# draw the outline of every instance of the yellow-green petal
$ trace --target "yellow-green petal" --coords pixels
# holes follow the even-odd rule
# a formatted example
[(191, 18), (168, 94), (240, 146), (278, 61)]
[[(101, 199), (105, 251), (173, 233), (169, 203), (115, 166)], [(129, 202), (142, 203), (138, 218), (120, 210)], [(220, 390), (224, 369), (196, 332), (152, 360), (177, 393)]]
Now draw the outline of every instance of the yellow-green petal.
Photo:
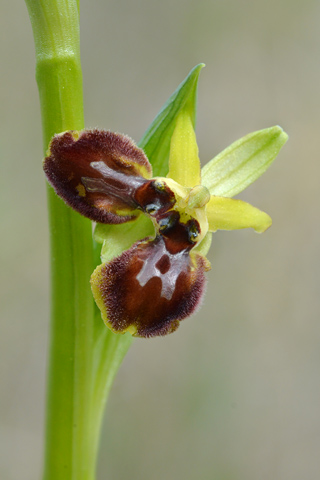
[(191, 113), (188, 108), (183, 108), (177, 117), (177, 121), (171, 140), (169, 160), (169, 170), (168, 177), (174, 180), (184, 186), (189, 187), (193, 187), (201, 183), (201, 171), (200, 162), (198, 154), (198, 148), (192, 120)]
[(269, 215), (253, 206), (241, 200), (222, 197), (212, 196), (208, 204), (206, 209), (209, 226), (209, 231), (224, 230), (230, 230), (248, 228), (252, 228), (257, 232), (261, 233), (271, 226), (272, 221)]
[(204, 166), (202, 170), (202, 184), (207, 187), (211, 195), (215, 195), (227, 197), (233, 197), (242, 191), (262, 175), (269, 167), (278, 154), (282, 146), (286, 143), (288, 136), (278, 125), (277, 126), (254, 132), (242, 138), (235, 142)]

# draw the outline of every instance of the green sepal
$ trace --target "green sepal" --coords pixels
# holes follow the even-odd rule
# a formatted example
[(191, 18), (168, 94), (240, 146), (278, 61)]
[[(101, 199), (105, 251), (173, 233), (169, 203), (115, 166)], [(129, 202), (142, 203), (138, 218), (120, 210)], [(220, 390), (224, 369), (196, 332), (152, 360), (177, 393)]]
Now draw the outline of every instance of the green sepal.
[(233, 197), (239, 193), (256, 180), (267, 170), (278, 154), (281, 148), (286, 142), (288, 138), (287, 134), (278, 126), (269, 128), (254, 132), (240, 139), (232, 144), (223, 151), (202, 168), (202, 184), (207, 187), (211, 195), (227, 197)]
[(140, 217), (134, 221), (119, 225), (97, 224), (94, 233), (94, 238), (98, 243), (102, 243), (101, 258), (102, 263), (108, 262), (129, 248), (137, 241), (150, 236), (154, 236), (155, 230), (152, 221), (145, 215), (140, 215)]
[(187, 77), (178, 87), (168, 100), (151, 124), (143, 136), (138, 145), (143, 149), (152, 165), (154, 176), (166, 176), (169, 170), (168, 163), (171, 137), (176, 123), (176, 119), (181, 109), (185, 107), (190, 111), (193, 124), (195, 127), (196, 117), (197, 87), (200, 72), (205, 64), (199, 64), (191, 70)]

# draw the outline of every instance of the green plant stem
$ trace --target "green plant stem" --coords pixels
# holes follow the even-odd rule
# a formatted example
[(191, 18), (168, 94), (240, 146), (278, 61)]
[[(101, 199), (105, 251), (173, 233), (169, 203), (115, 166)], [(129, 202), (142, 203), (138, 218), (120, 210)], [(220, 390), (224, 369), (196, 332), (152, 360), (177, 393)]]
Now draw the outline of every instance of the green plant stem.
[[(85, 418), (88, 414), (92, 384), (91, 368), (89, 354), (92, 340), (93, 316), (93, 303), (88, 280), (92, 271), (93, 258), (90, 222), (72, 211), (48, 187), (48, 203), (51, 251), (51, 287), (52, 291), (51, 334), (48, 391), (46, 441), (44, 479), (81, 479), (88, 480), (92, 477), (91, 452), (89, 448), (91, 437)], [(36, 48), (36, 75), (39, 91), (42, 116), (44, 145), (45, 151), (53, 134), (70, 129), (80, 129), (84, 128), (82, 85), (79, 44), (78, 15), (77, 5), (73, 2), (27, 1), (34, 32)], [(63, 22), (59, 24), (59, 13), (63, 15)], [(64, 36), (69, 27), (68, 38)]]
[[(48, 186), (48, 203), (51, 253), (51, 321), (47, 410), (44, 480), (94, 480), (99, 434), (104, 404), (113, 378), (132, 339), (116, 336), (104, 328), (101, 318), (95, 318), (95, 308), (89, 282), (90, 277), (95, 265), (94, 261), (91, 222), (68, 208)], [(45, 153), (50, 140), (54, 134), (67, 130), (78, 130), (84, 128), (82, 81), (79, 40), (79, 2), (75, 0), (26, 0), (33, 29), (36, 51), (36, 75), (39, 91), (42, 117), (44, 149)]]

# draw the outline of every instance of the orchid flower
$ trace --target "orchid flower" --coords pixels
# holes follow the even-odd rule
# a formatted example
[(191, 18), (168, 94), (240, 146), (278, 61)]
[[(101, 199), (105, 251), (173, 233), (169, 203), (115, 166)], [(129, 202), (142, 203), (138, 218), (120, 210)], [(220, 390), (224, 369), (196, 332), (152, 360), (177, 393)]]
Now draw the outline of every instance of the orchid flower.
[[(265, 171), (276, 156), (287, 137), (280, 127), (273, 127), (253, 133), (237, 141), (212, 160), (201, 170), (191, 112), (187, 107), (180, 110), (171, 139), (169, 159), (169, 172), (167, 177), (152, 177), (152, 168), (144, 152), (126, 135), (100, 130), (69, 131), (55, 136), (51, 142), (48, 154), (44, 162), (44, 169), (48, 180), (60, 197), (71, 207), (83, 215), (98, 223), (95, 236), (96, 240), (103, 242), (102, 257), (103, 263), (96, 268), (91, 277), (92, 291), (105, 323), (115, 333), (130, 332), (133, 336), (146, 337), (165, 335), (176, 330), (181, 320), (191, 315), (201, 302), (205, 288), (205, 272), (210, 269), (210, 263), (205, 257), (211, 242), (212, 233), (220, 229), (227, 230), (250, 228), (263, 233), (271, 224), (271, 218), (264, 212), (241, 200), (232, 198), (255, 180)], [(105, 225), (116, 225), (126, 249), (114, 258), (108, 258), (108, 244), (114, 240), (108, 237)], [(125, 236), (131, 228), (126, 246)]]

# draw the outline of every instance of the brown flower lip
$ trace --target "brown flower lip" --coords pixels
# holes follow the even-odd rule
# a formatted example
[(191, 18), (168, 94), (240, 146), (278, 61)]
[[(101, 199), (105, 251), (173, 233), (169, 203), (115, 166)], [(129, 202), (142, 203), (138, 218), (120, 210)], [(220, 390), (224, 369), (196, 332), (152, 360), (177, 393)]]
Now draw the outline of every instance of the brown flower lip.
[(200, 230), (199, 223), (192, 219), (185, 224), (181, 222), (179, 213), (175, 211), (170, 211), (156, 217), (160, 228), (160, 233), (152, 240), (148, 238), (137, 243), (110, 262), (102, 265), (96, 269), (91, 280), (93, 291), (106, 323), (114, 332), (121, 332), (130, 331), (135, 336), (147, 338), (171, 333), (177, 329), (181, 320), (192, 314), (200, 304), (204, 293), (206, 283), (204, 274), (208, 267), (208, 263), (202, 255), (191, 252), (194, 245), (193, 233)]
[(192, 314), (200, 304), (204, 293), (206, 283), (204, 274), (207, 269), (207, 264), (205, 258), (198, 254), (189, 255), (188, 251), (184, 250), (176, 254), (170, 254), (167, 249), (165, 239), (159, 235), (154, 241), (144, 241), (138, 242), (109, 263), (103, 264), (95, 271), (91, 279), (92, 287), (106, 323), (114, 332), (121, 332), (130, 331), (135, 336), (146, 338), (165, 335), (174, 331), (178, 328), (180, 321)]

